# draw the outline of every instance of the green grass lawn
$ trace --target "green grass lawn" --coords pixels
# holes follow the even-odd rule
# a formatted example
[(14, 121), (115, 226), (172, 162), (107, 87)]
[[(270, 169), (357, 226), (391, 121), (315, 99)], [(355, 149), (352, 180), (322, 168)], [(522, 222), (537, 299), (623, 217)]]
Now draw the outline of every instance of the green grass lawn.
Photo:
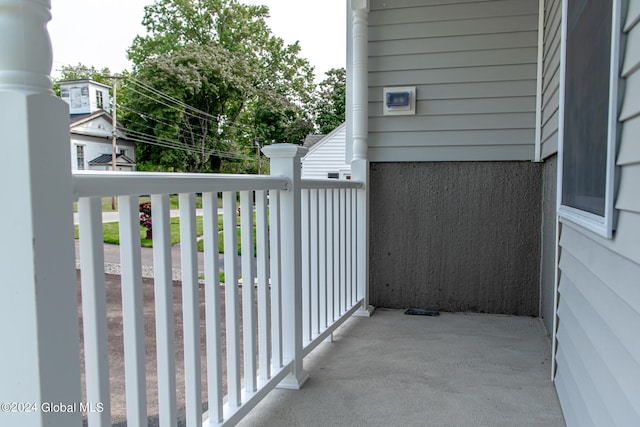
[[(112, 196), (107, 196), (102, 198), (101, 203), (103, 212), (112, 212)], [(172, 194), (174, 195), (170, 195), (170, 209), (179, 209), (179, 198), (177, 194)], [(196, 195), (196, 208), (198, 209), (202, 208), (202, 199), (201, 195)], [(139, 198), (139, 202), (149, 201), (151, 197), (145, 196)], [(77, 213), (77, 203), (73, 203), (73, 211)], [(218, 208), (222, 207), (222, 199), (218, 199)]]
[[(111, 244), (119, 244), (119, 223), (117, 222), (103, 223), (103, 242)], [(179, 243), (180, 239), (180, 218), (170, 218), (170, 225), (171, 245)], [(140, 225), (140, 232), (141, 246), (146, 247), (152, 247), (152, 240), (145, 239), (146, 235), (146, 228)], [(203, 222), (202, 217), (196, 217), (196, 232), (197, 236), (201, 236), (203, 233)], [(77, 240), (79, 236), (78, 226), (74, 226), (74, 236)], [(219, 216), (219, 227), (222, 219)]]
[[(224, 232), (221, 228), (218, 235), (218, 249), (219, 253), (224, 254)], [(241, 250), (241, 230), (238, 226), (237, 233), (237, 237), (238, 247), (237, 254), (241, 255), (242, 251)], [(204, 252), (204, 239), (198, 240), (197, 249), (200, 252)], [(256, 254), (256, 230), (254, 224), (253, 232), (254, 252), (254, 257)]]
[[(119, 245), (119, 222), (110, 222), (108, 223), (103, 223), (103, 239), (104, 243)], [(173, 245), (180, 242), (180, 219), (176, 217), (170, 219), (170, 226), (171, 244)], [(223, 220), (222, 214), (218, 214), (218, 220), (219, 240), (218, 245), (219, 253), (224, 253), (224, 243)], [(153, 247), (153, 241), (146, 239), (146, 227), (140, 226), (141, 247)], [(196, 216), (196, 236), (203, 236), (203, 218), (200, 216)], [(238, 255), (241, 255), (241, 228), (237, 227)], [(253, 237), (254, 247), (254, 256), (256, 253), (256, 241), (255, 212), (254, 215)], [(204, 253), (204, 240), (200, 239), (197, 243), (197, 250)], [(74, 238), (79, 239), (79, 229), (76, 224), (74, 227)]]

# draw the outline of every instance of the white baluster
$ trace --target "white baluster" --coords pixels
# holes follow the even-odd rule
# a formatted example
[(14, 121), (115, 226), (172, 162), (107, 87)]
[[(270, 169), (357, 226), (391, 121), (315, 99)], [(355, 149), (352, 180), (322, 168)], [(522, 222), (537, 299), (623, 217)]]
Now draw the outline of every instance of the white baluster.
[(127, 412), (127, 424), (141, 427), (147, 425), (145, 364), (142, 280), (138, 197), (132, 196), (119, 196), (118, 201), (120, 222), (119, 227), (121, 270), (122, 303), (123, 311), (123, 330), (125, 365), (125, 377)]
[(238, 283), (238, 275), (236, 267), (237, 245), (237, 225), (236, 192), (223, 192), (224, 263), (225, 275), (225, 307), (226, 329), (227, 365), (228, 401), (230, 407), (240, 406), (241, 402), (240, 347), (240, 329)]
[(282, 306), (281, 265), (280, 223), (280, 191), (270, 191), (269, 196), (269, 209), (270, 227), (269, 232), (270, 238), (269, 242), (270, 246), (270, 260), (271, 304), (272, 363), (273, 369), (280, 369), (283, 365), (282, 312)]
[(199, 299), (198, 268), (196, 237), (195, 206), (195, 193), (183, 193), (179, 195), (181, 253), (183, 322), (185, 378), (186, 425), (194, 425), (200, 422), (202, 417), (201, 380), (201, 358), (200, 354), (201, 344)]
[(320, 332), (327, 328), (327, 289), (328, 285), (327, 264), (327, 259), (328, 255), (327, 248), (327, 232), (326, 189), (319, 190), (318, 213), (319, 218), (318, 225), (318, 266), (319, 272), (318, 276), (319, 290), (319, 326)]
[(309, 191), (310, 204), (309, 208), (310, 212), (310, 258), (311, 262), (310, 267), (310, 305), (311, 303), (310, 317), (311, 337), (313, 338), (319, 334), (319, 284), (318, 280), (319, 276), (319, 266), (318, 253), (319, 247), (318, 230), (319, 226), (318, 205), (318, 189), (313, 189)]
[(217, 193), (203, 193), (203, 220), (204, 242), (206, 325), (207, 334), (206, 343), (207, 349), (208, 399), (209, 403), (208, 410), (209, 419), (216, 424), (223, 421), (222, 361), (221, 355), (222, 351), (221, 336), (220, 289), (219, 276), (218, 219)]
[(244, 372), (244, 387), (246, 391), (253, 392), (257, 390), (256, 376), (257, 372), (256, 359), (256, 322), (254, 308), (255, 298), (254, 275), (254, 250), (253, 227), (253, 202), (252, 197), (253, 193), (248, 191), (244, 191), (240, 193), (241, 210), (241, 230), (242, 252), (241, 256), (242, 266), (242, 276), (243, 334)]
[(260, 378), (264, 380), (271, 378), (271, 371), (270, 367), (271, 361), (271, 336), (270, 332), (271, 328), (270, 314), (271, 310), (269, 284), (268, 278), (269, 274), (269, 254), (268, 223), (267, 196), (266, 191), (256, 191), (256, 245), (258, 288), (258, 317), (259, 339), (259, 362)]
[(88, 423), (93, 427), (111, 425), (109, 362), (106, 305), (106, 290), (104, 268), (104, 254), (101, 199), (97, 198), (81, 198), (78, 203), (82, 294), (83, 332), (85, 354), (85, 377), (87, 402), (103, 404), (103, 412), (88, 412)]
[(156, 336), (158, 380), (158, 397), (159, 419), (162, 426), (171, 426), (175, 425), (177, 418), (176, 389), (176, 379), (174, 333), (173, 289), (171, 251), (169, 200), (169, 194), (151, 195), (152, 217), (155, 303), (156, 323)]
[(311, 250), (310, 229), (311, 223), (310, 219), (309, 196), (310, 190), (302, 190), (301, 197), (301, 221), (302, 261), (302, 318), (303, 344), (310, 342), (312, 338), (311, 333), (311, 300), (310, 295), (311, 273)]

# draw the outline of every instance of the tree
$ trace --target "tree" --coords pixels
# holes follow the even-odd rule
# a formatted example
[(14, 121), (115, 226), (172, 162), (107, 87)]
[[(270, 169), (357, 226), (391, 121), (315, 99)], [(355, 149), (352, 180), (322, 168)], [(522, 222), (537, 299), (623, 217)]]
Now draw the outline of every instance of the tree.
[[(139, 158), (141, 162), (158, 162), (172, 170), (206, 171), (237, 170), (237, 166), (224, 165), (255, 157), (255, 141), (260, 140), (262, 144), (275, 142), (301, 142), (312, 127), (310, 106), (313, 92), (313, 70), (307, 61), (299, 57), (299, 44), (286, 45), (281, 38), (273, 36), (265, 21), (268, 14), (268, 7), (241, 4), (236, 0), (158, 0), (145, 8), (144, 23), (148, 35), (136, 37), (127, 54), (134, 64), (131, 82), (124, 87), (128, 127), (147, 136), (164, 141), (166, 146), (180, 144), (180, 151), (140, 144)], [(141, 83), (158, 93), (170, 95), (172, 101), (165, 97), (163, 104), (144, 97)], [(140, 116), (140, 112), (147, 112), (147, 119)]]
[(109, 77), (111, 73), (108, 67), (103, 68), (99, 70), (93, 66), (89, 66), (79, 63), (76, 65), (63, 65), (60, 71), (60, 78), (54, 80), (53, 89), (57, 96), (60, 96), (59, 81), (89, 79), (99, 83), (110, 85), (114, 84)]
[(339, 69), (332, 69), (325, 73), (327, 77), (320, 83), (316, 103), (316, 123), (321, 134), (326, 134), (330, 132), (345, 121), (346, 85), (346, 71), (343, 67)]
[[(243, 108), (243, 101), (252, 89), (246, 76), (251, 74), (245, 61), (214, 44), (189, 46), (177, 52), (161, 54), (149, 59), (126, 82), (123, 88), (127, 101), (123, 108), (126, 113), (124, 121), (133, 136), (137, 135), (140, 142), (138, 151), (143, 161), (149, 161), (166, 166), (170, 170), (198, 172), (220, 169), (220, 153), (228, 151), (226, 140), (230, 135)], [(156, 144), (144, 144), (154, 139)], [(142, 133), (153, 139), (141, 137)]]

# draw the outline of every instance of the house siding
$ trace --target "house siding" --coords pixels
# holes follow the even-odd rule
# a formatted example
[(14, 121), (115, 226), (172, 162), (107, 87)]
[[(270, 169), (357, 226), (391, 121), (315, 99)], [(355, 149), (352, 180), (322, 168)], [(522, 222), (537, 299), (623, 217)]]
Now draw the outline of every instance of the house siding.
[(328, 178), (328, 173), (331, 172), (337, 173), (341, 171), (350, 171), (351, 167), (345, 160), (346, 129), (346, 125), (342, 124), (324, 138), (316, 143), (309, 151), (302, 160), (302, 178), (313, 179), (324, 179)]
[[(369, 157), (372, 162), (503, 160), (532, 160), (535, 146), (538, 3), (527, 0), (480, 1), (459, 1), (435, 0), (386, 2), (381, 0), (372, 0), (370, 4), (369, 25)], [(382, 116), (382, 89), (389, 86), (416, 86), (416, 116)]]
[(543, 56), (542, 103), (541, 128), (541, 158), (544, 159), (557, 153), (558, 147), (559, 84), (560, 80), (561, 23), (562, 7), (562, 0), (545, 0)]
[(553, 326), (554, 304), (556, 273), (556, 258), (557, 250), (556, 245), (557, 213), (557, 165), (558, 161), (557, 154), (546, 159), (543, 165), (542, 202), (541, 250), (540, 267), (540, 315), (548, 335), (552, 336)]
[(640, 57), (638, 50), (640, 35), (640, 2), (630, 2), (624, 27), (627, 36), (622, 75), (626, 81), (620, 118), (622, 128), (617, 163), (621, 169), (619, 189), (615, 205), (619, 214), (617, 226), (613, 239), (605, 239), (567, 221), (562, 222), (560, 245), (560, 276), (558, 313), (556, 386), (567, 424), (571, 426), (609, 425), (626, 426), (640, 426), (640, 341), (637, 336), (640, 325), (640, 287), (637, 282), (640, 275), (640, 207), (637, 186), (640, 181), (640, 151), (637, 138), (640, 127)]

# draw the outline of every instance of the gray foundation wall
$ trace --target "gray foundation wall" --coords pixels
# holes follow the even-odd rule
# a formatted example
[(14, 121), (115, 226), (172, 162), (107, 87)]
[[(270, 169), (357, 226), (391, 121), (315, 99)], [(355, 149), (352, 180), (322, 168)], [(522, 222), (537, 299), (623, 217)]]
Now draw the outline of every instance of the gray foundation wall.
[(404, 163), (371, 163), (370, 175), (370, 303), (377, 307), (400, 308), (416, 307), (448, 311), (467, 311), (537, 316), (539, 312), (542, 165), (529, 162), (432, 162)]
[(557, 179), (557, 156), (555, 155), (543, 163), (542, 223), (542, 242), (540, 286), (540, 316), (549, 335), (552, 333), (553, 321), (553, 311), (555, 283), (556, 233)]

